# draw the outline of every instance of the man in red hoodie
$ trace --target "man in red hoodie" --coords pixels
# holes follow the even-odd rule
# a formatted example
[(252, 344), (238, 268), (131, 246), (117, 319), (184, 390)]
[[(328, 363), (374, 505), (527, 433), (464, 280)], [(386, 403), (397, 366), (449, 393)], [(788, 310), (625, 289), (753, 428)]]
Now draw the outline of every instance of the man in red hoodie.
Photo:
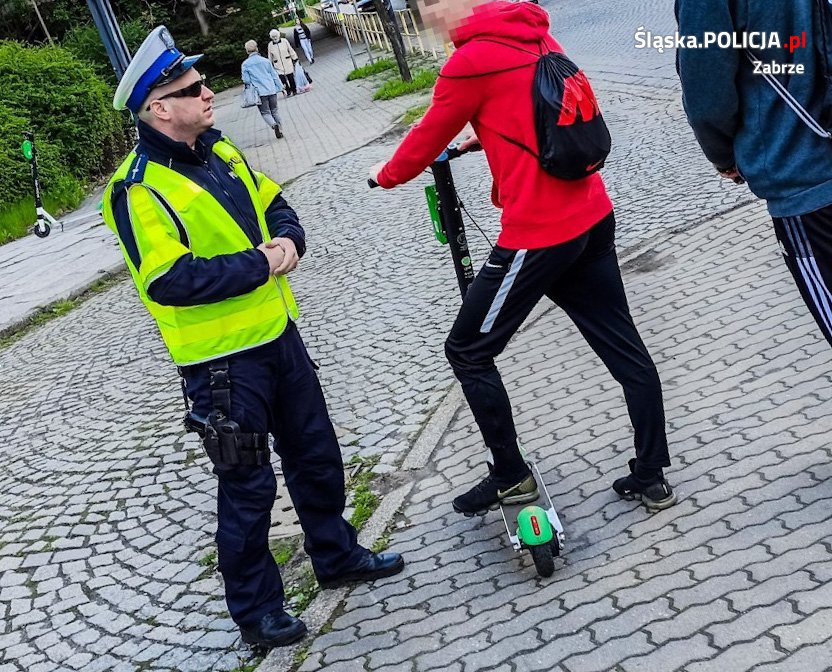
[(613, 207), (598, 173), (577, 181), (563, 181), (544, 172), (535, 156), (519, 146), (537, 148), (532, 95), (536, 56), (542, 50), (564, 51), (549, 34), (549, 15), (535, 3), (473, 0), (420, 0), (421, 15), (438, 33), (451, 38), (457, 48), (440, 73), (431, 105), (422, 121), (412, 129), (389, 162), (372, 167), (370, 176), (384, 188), (392, 188), (415, 178), (430, 165), (470, 120), (476, 134), (463, 144), (481, 143), (493, 176), (492, 201), (502, 211), (502, 229), (496, 247), (470, 287), (446, 344), (446, 353), (495, 462), (487, 478), (452, 502), (455, 510), (469, 516), (495, 508), (500, 503), (524, 503), (538, 498), (537, 484), (519, 450), (509, 399), (494, 361), (542, 297), (546, 296), (566, 312), (622, 387), (635, 433), (636, 458), (629, 461), (630, 473), (616, 480), (612, 488), (626, 498), (640, 497), (650, 509), (664, 509), (677, 500), (661, 469), (670, 465), (660, 379), (631, 318), (615, 253)]

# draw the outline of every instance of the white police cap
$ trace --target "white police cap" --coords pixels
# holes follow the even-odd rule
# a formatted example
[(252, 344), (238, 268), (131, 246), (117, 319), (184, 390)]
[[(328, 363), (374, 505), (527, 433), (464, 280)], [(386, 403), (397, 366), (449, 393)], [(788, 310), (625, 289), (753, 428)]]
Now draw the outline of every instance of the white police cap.
[(176, 48), (173, 38), (165, 26), (158, 26), (147, 37), (137, 51), (120, 81), (113, 100), (113, 107), (118, 110), (129, 109), (136, 114), (152, 89), (174, 80), (191, 68), (203, 55), (186, 56)]

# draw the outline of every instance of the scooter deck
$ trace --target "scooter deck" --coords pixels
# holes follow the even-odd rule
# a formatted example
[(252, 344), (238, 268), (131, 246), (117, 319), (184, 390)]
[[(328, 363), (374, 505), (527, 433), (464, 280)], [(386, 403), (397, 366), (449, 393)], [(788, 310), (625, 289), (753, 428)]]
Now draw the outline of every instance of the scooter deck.
[(516, 530), (509, 525), (509, 520), (516, 521), (519, 513), (528, 506), (538, 506), (545, 510), (549, 521), (558, 539), (560, 549), (564, 548), (565, 535), (563, 526), (559, 518), (543, 478), (534, 462), (527, 460), (538, 485), (539, 494), (537, 500), (519, 504), (501, 504), (500, 508), (510, 541), (516, 550), (520, 550), (522, 545)]

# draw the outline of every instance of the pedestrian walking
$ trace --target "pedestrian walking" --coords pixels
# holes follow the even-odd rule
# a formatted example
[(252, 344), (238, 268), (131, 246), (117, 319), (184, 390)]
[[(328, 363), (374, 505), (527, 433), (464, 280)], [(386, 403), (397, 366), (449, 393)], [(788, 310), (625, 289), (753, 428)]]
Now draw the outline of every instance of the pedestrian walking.
[(298, 18), (296, 18), (296, 27), (294, 30), (294, 45), (296, 49), (302, 49), (307, 59), (310, 64), (314, 63), (314, 56), (311, 38), (311, 32), (307, 25)]
[(282, 125), (278, 111), (277, 94), (283, 90), (283, 86), (279, 79), (275, 70), (270, 61), (259, 54), (257, 42), (253, 40), (245, 42), (245, 47), (248, 57), (242, 62), (242, 80), (245, 85), (254, 87), (260, 98), (259, 110), (263, 119), (272, 129), (276, 138), (283, 138)]
[(270, 463), (269, 434), (274, 437), (288, 489), (305, 535), (304, 546), (321, 587), (330, 588), (352, 581), (369, 581), (400, 572), (404, 562), (397, 553), (374, 554), (357, 544), (355, 529), (343, 519), (345, 488), (341, 454), (314, 368), (295, 323), (299, 313), (287, 278), (305, 252), (304, 231), (277, 184), (251, 167), (240, 151), (214, 127), (214, 96), (194, 67), (200, 56), (184, 57), (163, 25), (147, 36), (121, 80), (114, 98), (115, 109), (129, 109), (137, 118), (138, 144), (109, 181), (103, 199), (104, 220), (117, 236), (139, 296), (155, 320), (173, 361), (179, 368), (191, 408), (187, 416), (188, 427), (199, 432), (218, 481), (216, 542), (228, 609), (246, 642), (266, 647), (286, 645), (305, 635), (305, 624), (284, 611), (284, 590), (278, 567), (269, 550), (268, 535), (277, 479)]
[[(739, 183), (746, 181), (754, 195), (766, 200), (784, 260), (806, 304), (827, 341), (832, 345), (832, 237), (832, 145), (828, 129), (832, 123), (830, 75), (832, 68), (832, 12), (826, 0), (800, 0), (777, 4), (776, 12), (766, 0), (730, 3), (726, 0), (676, 0), (676, 14), (681, 33), (701, 37), (707, 32), (789, 36), (798, 36), (799, 48), (722, 49), (678, 50), (677, 61), (687, 116), (702, 150), (721, 176)], [(763, 73), (774, 64), (791, 74), (784, 76)]]
[(297, 54), (288, 41), (278, 29), (272, 29), (269, 34), (271, 41), (268, 47), (268, 56), (279, 76), (281, 81), (286, 88), (288, 96), (296, 95), (297, 91), (295, 79), (295, 63), (299, 60)]
[[(384, 188), (393, 188), (420, 175), (470, 120), (476, 133), (463, 146), (482, 145), (494, 178), (492, 201), (503, 210), (501, 234), (489, 258), (472, 283), (445, 345), (446, 355), (460, 383), (494, 461), (491, 473), (471, 490), (453, 499), (454, 510), (469, 515), (487, 511), (500, 503), (524, 503), (538, 498), (538, 486), (518, 447), (510, 402), (494, 361), (544, 295), (564, 310), (622, 387), (635, 432), (636, 458), (629, 461), (629, 473), (614, 481), (613, 490), (625, 497), (640, 496), (649, 508), (668, 508), (677, 499), (662, 470), (670, 465), (660, 379), (631, 317), (616, 256), (614, 209), (599, 173), (571, 181), (555, 177), (541, 167), (533, 106), (534, 77), (541, 52), (562, 53), (562, 48), (549, 34), (549, 16), (534, 3), (473, 0), (419, 0), (421, 15), (442, 37), (451, 38), (457, 48), (440, 73), (430, 106), (422, 121), (411, 130), (389, 162), (372, 167), (371, 176)], [(576, 77), (571, 92), (583, 102), (585, 121), (596, 113), (597, 104), (587, 82)]]

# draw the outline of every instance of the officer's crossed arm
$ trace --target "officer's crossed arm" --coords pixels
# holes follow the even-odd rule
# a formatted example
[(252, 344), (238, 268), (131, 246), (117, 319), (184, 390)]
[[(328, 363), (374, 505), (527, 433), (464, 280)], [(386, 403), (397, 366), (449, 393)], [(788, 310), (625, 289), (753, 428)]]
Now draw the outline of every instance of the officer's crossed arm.
[(262, 203), (264, 207), (266, 223), (274, 245), (279, 245), (286, 255), (284, 262), (279, 268), (277, 274), (284, 273), (293, 270), (299, 260), (305, 253), (306, 249), (305, 232), (299, 221), (298, 215), (282, 195), (280, 186), (262, 173), (253, 171)]
[(182, 306), (209, 304), (249, 293), (266, 282), (270, 274), (269, 262), (261, 251), (254, 249), (208, 258), (195, 257), (188, 247), (187, 232), (176, 220), (174, 215), (143, 185), (135, 184), (126, 189), (121, 189), (113, 198), (114, 218), (130, 264), (137, 270), (144, 290), (151, 300), (161, 305)]

